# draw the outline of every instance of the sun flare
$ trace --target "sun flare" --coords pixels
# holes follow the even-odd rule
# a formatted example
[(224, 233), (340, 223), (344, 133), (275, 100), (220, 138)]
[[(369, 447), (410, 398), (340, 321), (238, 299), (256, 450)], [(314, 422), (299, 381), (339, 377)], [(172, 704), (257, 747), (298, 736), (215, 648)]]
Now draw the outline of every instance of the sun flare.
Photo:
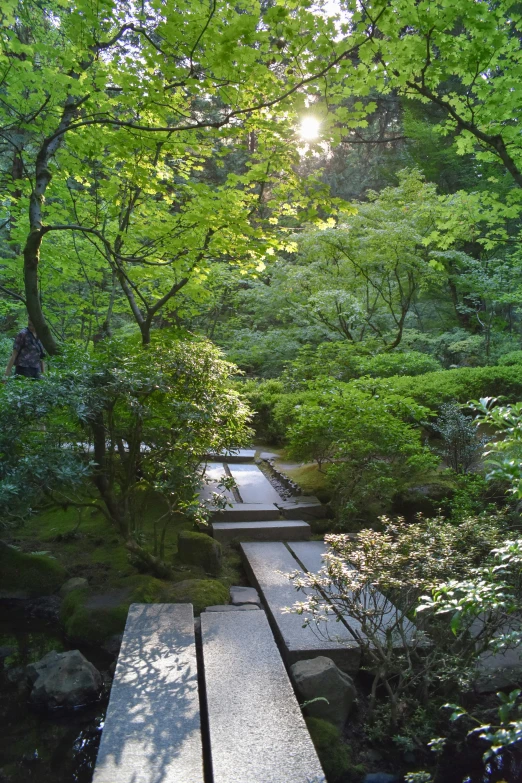
[(319, 120), (316, 117), (308, 115), (301, 118), (299, 133), (300, 137), (305, 141), (311, 141), (318, 138), (321, 124)]

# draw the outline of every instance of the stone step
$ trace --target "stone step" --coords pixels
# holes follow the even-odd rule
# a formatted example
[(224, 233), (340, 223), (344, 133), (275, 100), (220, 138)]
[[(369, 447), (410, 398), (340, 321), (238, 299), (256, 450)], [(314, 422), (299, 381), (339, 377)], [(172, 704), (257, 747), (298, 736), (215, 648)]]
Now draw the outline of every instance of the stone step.
[(305, 521), (272, 521), (262, 520), (250, 522), (212, 522), (212, 529), (213, 537), (222, 544), (235, 539), (246, 539), (268, 541), (305, 540), (309, 538), (311, 534), (310, 526)]
[(321, 625), (321, 633), (314, 627), (303, 627), (303, 617), (297, 614), (284, 612), (285, 608), (293, 606), (296, 602), (305, 600), (306, 596), (296, 590), (285, 574), (301, 570), (296, 560), (285, 544), (279, 542), (275, 543), (255, 542), (241, 544), (241, 552), (244, 565), (251, 581), (261, 594), (273, 629), (279, 642), (287, 664), (291, 665), (297, 661), (322, 655), (332, 658), (339, 667), (348, 672), (357, 672), (360, 662), (360, 648), (352, 633), (341, 622), (336, 622), (334, 617), (326, 623)]
[[(404, 639), (411, 639), (417, 630), (414, 624), (404, 618), (403, 613), (388, 599), (381, 593), (373, 589), (367, 588), (361, 592), (360, 601), (378, 614), (382, 613), (378, 634), (384, 642), (390, 633), (395, 648), (404, 648)], [(300, 565), (307, 571), (311, 573), (318, 573), (324, 566), (324, 556), (329, 549), (321, 540), (312, 542), (289, 542), (288, 547), (298, 560)], [(356, 619), (343, 614), (343, 621), (352, 632), (355, 637), (360, 639), (363, 634), (360, 622)]]
[(233, 503), (224, 509), (213, 512), (212, 521), (219, 522), (238, 522), (279, 520), (280, 516), (279, 511), (273, 503), (259, 503), (255, 504), (241, 503)]
[(256, 449), (236, 449), (230, 452), (222, 452), (218, 454), (209, 454), (204, 457), (213, 461), (220, 460), (227, 463), (236, 463), (251, 462), (255, 459)]
[(285, 500), (277, 501), (276, 504), (283, 517), (287, 519), (302, 519), (309, 520), (330, 518), (332, 515), (331, 509), (327, 506), (323, 504), (315, 497), (303, 497), (298, 496)]
[(133, 604), (130, 608), (114, 678), (93, 779), (93, 783), (178, 783), (203, 783), (204, 778), (193, 615), (192, 604)]
[(264, 612), (205, 613), (201, 615), (202, 643), (211, 758), (214, 783), (308, 783), (312, 781), (324, 781), (324, 775)]
[(244, 503), (275, 503), (282, 502), (282, 498), (259, 468), (257, 465), (239, 464), (236, 465), (232, 464), (229, 467), (230, 472), (236, 483), (240, 495)]

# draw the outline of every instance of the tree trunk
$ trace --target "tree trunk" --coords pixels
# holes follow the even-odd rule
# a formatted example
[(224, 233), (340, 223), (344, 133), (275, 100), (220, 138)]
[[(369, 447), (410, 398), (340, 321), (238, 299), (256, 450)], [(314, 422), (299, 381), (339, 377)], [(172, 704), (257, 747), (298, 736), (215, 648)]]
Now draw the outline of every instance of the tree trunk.
[(23, 253), (24, 259), (24, 275), (26, 303), (28, 314), (35, 327), (38, 336), (48, 354), (52, 356), (58, 353), (59, 349), (43, 314), (38, 289), (38, 270), (40, 250), (43, 235), (41, 230), (37, 229), (29, 233)]

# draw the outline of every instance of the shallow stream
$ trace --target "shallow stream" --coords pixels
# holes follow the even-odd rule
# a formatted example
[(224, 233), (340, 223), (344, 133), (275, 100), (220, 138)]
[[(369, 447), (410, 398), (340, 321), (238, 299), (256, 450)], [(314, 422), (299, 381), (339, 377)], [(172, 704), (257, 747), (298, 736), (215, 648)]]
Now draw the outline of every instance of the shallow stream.
[[(71, 711), (44, 713), (35, 712), (28, 703), (28, 693), (19, 682), (11, 682), (6, 673), (16, 667), (22, 667), (39, 660), (52, 649), (58, 652), (79, 648), (69, 644), (53, 625), (43, 620), (25, 618), (19, 610), (13, 610), (0, 605), (0, 648), (10, 648), (10, 652), (0, 663), (0, 783), (91, 783), (107, 701), (106, 696), (96, 704)], [(112, 661), (110, 657), (96, 650), (80, 648), (85, 657), (101, 671), (107, 670)]]

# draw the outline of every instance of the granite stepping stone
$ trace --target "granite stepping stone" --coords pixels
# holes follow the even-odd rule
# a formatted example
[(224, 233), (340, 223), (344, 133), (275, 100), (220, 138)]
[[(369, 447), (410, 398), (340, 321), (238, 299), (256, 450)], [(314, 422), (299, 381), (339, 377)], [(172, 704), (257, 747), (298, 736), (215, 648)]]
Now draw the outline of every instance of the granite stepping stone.
[(235, 586), (230, 586), (230, 595), (231, 603), (235, 605), (247, 605), (251, 604), (260, 606), (260, 598), (258, 592), (253, 587)]
[(230, 604), (226, 605), (215, 605), (206, 607), (205, 612), (230, 612), (258, 610), (261, 608), (257, 605), (251, 604), (237, 605)]
[(130, 607), (115, 674), (92, 783), (204, 783), (203, 762), (193, 611), (191, 604), (134, 604)]
[(325, 783), (325, 778), (264, 611), (238, 613), (202, 613), (201, 618), (202, 645), (213, 783)]
[(225, 543), (235, 539), (252, 540), (275, 541), (304, 540), (310, 538), (311, 532), (309, 524), (301, 520), (287, 521), (283, 520), (277, 521), (260, 521), (246, 522), (212, 522), (212, 535), (218, 542)]
[(287, 573), (302, 572), (297, 561), (283, 542), (253, 542), (240, 544), (243, 563), (250, 579), (262, 596), (272, 628), (280, 644), (285, 660), (289, 666), (299, 660), (305, 660), (321, 655), (331, 658), (340, 668), (349, 673), (358, 671), (360, 663), (360, 647), (350, 630), (341, 622), (336, 622), (334, 616), (326, 623), (321, 625), (320, 633), (314, 626), (303, 627), (304, 618), (298, 614), (285, 611), (297, 602), (305, 599), (303, 592), (297, 592), (287, 577)]

